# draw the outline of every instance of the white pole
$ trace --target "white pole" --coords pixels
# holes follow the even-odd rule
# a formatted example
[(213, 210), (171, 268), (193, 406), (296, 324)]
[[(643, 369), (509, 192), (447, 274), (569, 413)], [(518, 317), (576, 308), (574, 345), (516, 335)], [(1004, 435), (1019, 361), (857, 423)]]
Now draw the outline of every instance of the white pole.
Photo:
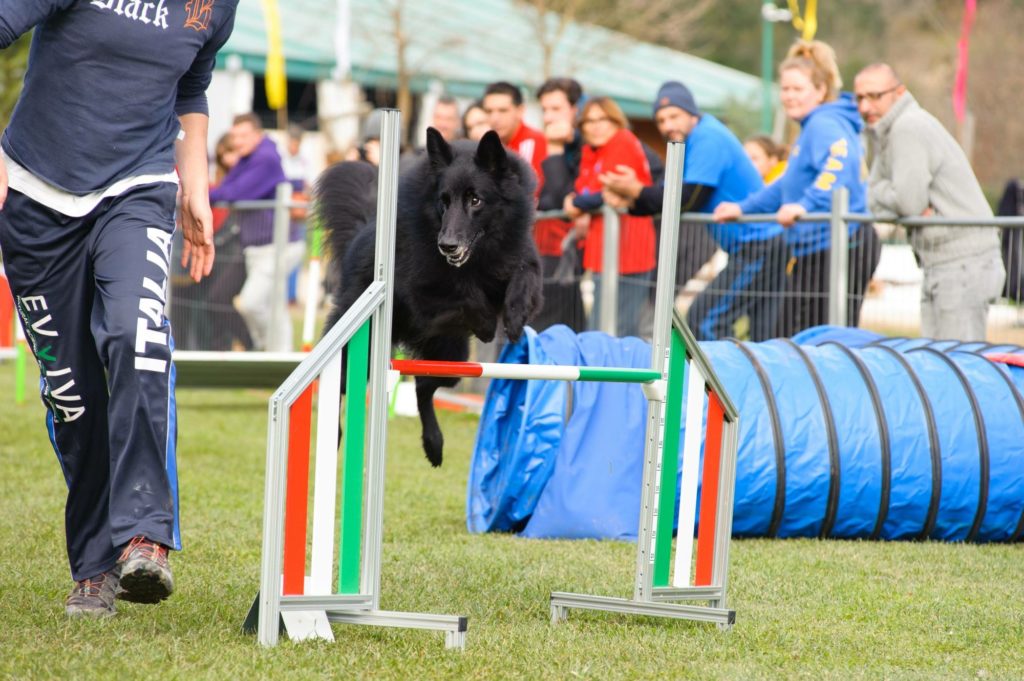
[(687, 365), (688, 380), (686, 398), (686, 414), (681, 481), (677, 542), (672, 585), (676, 587), (690, 586), (693, 549), (693, 529), (695, 524), (700, 454), (703, 429), (703, 418), (705, 401), (705, 379), (699, 367), (691, 360)]
[(319, 304), (320, 280), (321, 275), (320, 258), (315, 256), (308, 262), (308, 272), (306, 281), (305, 304), (302, 338), (303, 345), (302, 349), (308, 351), (314, 343), (315, 319)]
[(398, 170), (400, 120), (400, 112), (396, 109), (383, 109), (381, 124), (381, 147), (378, 183), (375, 262), (374, 267), (375, 281), (385, 285), (385, 298), (372, 316), (372, 327), (369, 378), (370, 406), (368, 417), (367, 450), (367, 477), (363, 537), (364, 545), (360, 592), (371, 597), (372, 610), (378, 610), (380, 603), (380, 584), (386, 431), (387, 390), (386, 381), (391, 352), (392, 310), (394, 291), (394, 248), (397, 220)]
[(341, 371), (341, 352), (337, 352), (321, 372), (318, 390), (316, 446), (310, 585), (308, 592), (312, 595), (327, 595), (331, 593), (334, 556), (334, 544), (337, 486), (338, 448), (338, 421), (340, 409)]

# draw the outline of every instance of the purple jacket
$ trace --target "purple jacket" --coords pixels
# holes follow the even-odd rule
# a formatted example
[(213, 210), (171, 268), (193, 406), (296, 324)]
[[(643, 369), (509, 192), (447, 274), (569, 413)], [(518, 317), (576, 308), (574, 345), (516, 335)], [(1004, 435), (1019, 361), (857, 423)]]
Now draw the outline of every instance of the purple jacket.
[[(274, 200), (277, 185), (287, 181), (276, 145), (268, 137), (264, 137), (254, 151), (249, 155), (240, 159), (236, 166), (230, 170), (221, 183), (210, 191), (210, 202), (265, 200)], [(237, 211), (242, 247), (266, 245), (273, 242), (273, 209), (247, 209)]]

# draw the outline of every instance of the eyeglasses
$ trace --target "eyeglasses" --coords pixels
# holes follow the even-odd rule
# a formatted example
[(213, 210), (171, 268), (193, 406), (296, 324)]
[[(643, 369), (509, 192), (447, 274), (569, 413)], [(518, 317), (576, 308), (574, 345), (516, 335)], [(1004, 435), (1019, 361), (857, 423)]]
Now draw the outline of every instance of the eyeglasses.
[(582, 125), (592, 124), (610, 121), (611, 119), (606, 116), (605, 117), (593, 118), (586, 118), (582, 120)]
[(877, 92), (868, 92), (855, 94), (856, 103), (859, 104), (866, 99), (867, 101), (876, 102), (886, 95), (898, 89), (903, 84), (899, 83), (889, 89)]

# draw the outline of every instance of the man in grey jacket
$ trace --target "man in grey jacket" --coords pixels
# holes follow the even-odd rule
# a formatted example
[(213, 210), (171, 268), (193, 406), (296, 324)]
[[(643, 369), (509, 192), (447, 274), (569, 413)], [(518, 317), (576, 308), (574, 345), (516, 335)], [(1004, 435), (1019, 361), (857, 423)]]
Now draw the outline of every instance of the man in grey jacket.
[[(869, 207), (873, 213), (946, 218), (989, 218), (993, 214), (967, 159), (957, 142), (935, 117), (921, 108), (888, 64), (873, 64), (860, 71), (854, 82), (855, 95), (874, 153), (869, 182)], [(985, 340), (988, 307), (1001, 292), (1005, 274), (1001, 257), (998, 227), (952, 227), (934, 226), (909, 228), (910, 241), (923, 270), (921, 305), (921, 332), (924, 337), (966, 340)]]

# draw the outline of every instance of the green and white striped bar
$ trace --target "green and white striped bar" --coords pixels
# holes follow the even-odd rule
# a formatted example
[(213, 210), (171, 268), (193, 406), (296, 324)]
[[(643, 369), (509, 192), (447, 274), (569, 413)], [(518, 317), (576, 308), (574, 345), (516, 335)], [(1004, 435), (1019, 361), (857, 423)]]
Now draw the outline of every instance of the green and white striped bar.
[(440, 376), (470, 378), (479, 377), (524, 380), (546, 380), (645, 383), (651, 383), (661, 379), (661, 373), (648, 369), (601, 367), (534, 365), (410, 360), (391, 360), (391, 368), (403, 375)]

